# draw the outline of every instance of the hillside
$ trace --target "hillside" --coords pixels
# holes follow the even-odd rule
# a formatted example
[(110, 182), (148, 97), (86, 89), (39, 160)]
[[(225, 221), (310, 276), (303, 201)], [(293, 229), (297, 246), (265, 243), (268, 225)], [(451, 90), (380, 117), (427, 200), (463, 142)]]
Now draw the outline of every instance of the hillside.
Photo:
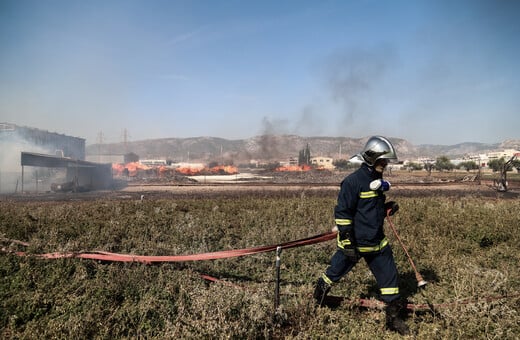
[[(263, 135), (253, 137), (248, 139), (232, 140), (214, 137), (167, 138), (108, 144), (95, 144), (87, 146), (87, 155), (108, 154), (123, 154), (131, 152), (139, 155), (141, 159), (159, 158), (177, 161), (203, 161), (207, 162), (216, 161), (233, 161), (235, 164), (252, 160), (277, 160), (298, 157), (299, 151), (309, 144), (312, 156), (324, 156), (336, 158), (348, 158), (361, 150), (368, 138), (330, 137), (303, 137), (295, 135)], [(398, 138), (389, 138), (396, 148), (400, 159), (407, 159), (421, 157), (435, 157), (442, 155), (455, 158), (467, 154), (483, 153), (508, 148), (520, 149), (520, 140), (509, 140), (502, 143), (489, 144), (483, 143), (464, 143), (453, 145), (414, 145), (404, 139)]]

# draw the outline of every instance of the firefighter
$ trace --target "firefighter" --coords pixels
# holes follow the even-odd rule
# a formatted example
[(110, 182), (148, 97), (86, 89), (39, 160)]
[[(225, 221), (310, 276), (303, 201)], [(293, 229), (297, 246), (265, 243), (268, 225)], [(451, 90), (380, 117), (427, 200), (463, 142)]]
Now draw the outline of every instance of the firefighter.
[(345, 275), (350, 272), (360, 259), (364, 259), (376, 279), (380, 292), (381, 298), (386, 304), (386, 327), (403, 335), (409, 333), (408, 327), (404, 321), (404, 304), (400, 297), (398, 283), (398, 274), (393, 255), (392, 250), (384, 233), (383, 226), (386, 214), (393, 215), (399, 208), (398, 204), (392, 201), (385, 202), (386, 198), (384, 192), (390, 189), (390, 183), (383, 179), (383, 172), (389, 161), (397, 159), (395, 150), (389, 140), (381, 136), (372, 136), (367, 142), (362, 152), (355, 156), (363, 162), (359, 169), (348, 176), (342, 181), (334, 213), (336, 226), (332, 229), (337, 232), (337, 250), (330, 260), (330, 265), (318, 280), (314, 293), (317, 304), (321, 306), (332, 285), (340, 280)]

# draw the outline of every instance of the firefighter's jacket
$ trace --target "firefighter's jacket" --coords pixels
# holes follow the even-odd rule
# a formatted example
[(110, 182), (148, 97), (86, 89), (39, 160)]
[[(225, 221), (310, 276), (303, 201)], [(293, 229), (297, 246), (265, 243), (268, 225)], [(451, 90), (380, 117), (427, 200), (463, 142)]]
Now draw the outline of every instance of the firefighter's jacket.
[(370, 183), (374, 180), (382, 178), (382, 174), (365, 164), (362, 164), (360, 168), (348, 176), (342, 181), (337, 203), (334, 211), (336, 224), (340, 232), (349, 232), (355, 244), (360, 252), (365, 252), (378, 251), (389, 243), (385, 237), (383, 227), (385, 216), (385, 196), (382, 190), (374, 191), (370, 189)]

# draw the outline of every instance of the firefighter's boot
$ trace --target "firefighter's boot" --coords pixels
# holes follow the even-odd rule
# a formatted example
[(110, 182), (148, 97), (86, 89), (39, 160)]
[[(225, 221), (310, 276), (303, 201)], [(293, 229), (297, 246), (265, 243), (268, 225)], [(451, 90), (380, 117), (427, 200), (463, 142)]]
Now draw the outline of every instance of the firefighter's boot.
[(325, 282), (325, 281), (321, 276), (317, 281), (313, 296), (316, 301), (317, 306), (322, 306), (323, 302), (331, 288), (331, 285)]
[(397, 332), (402, 335), (406, 335), (409, 334), (409, 329), (408, 325), (404, 322), (405, 316), (405, 311), (404, 304), (400, 299), (390, 302), (386, 307), (386, 326), (389, 330)]

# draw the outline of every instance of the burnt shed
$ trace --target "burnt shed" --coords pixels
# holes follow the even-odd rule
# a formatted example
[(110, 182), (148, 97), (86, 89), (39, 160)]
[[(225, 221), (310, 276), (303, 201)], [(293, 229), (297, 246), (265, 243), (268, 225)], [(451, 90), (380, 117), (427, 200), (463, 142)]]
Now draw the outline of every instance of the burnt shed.
[(54, 191), (83, 191), (109, 189), (113, 187), (112, 168), (111, 164), (96, 163), (75, 159), (50, 155), (27, 152), (21, 152), (22, 180), (22, 190), (23, 192), (24, 174), (24, 167), (29, 166), (33, 167), (54, 168), (66, 169), (66, 174), (65, 181), (61, 183), (57, 183), (52, 189)]

